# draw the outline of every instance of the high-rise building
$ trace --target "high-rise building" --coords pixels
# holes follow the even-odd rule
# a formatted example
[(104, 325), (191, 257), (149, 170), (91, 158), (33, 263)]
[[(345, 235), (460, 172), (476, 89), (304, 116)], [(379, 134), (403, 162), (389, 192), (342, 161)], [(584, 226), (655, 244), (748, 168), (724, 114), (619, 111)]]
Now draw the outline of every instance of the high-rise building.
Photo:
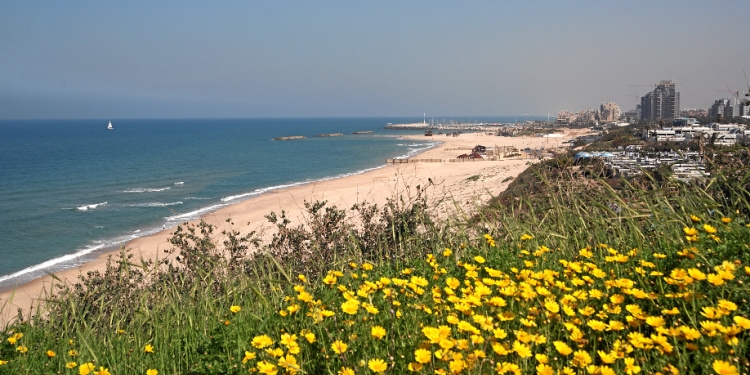
[(600, 109), (600, 120), (605, 122), (609, 122), (616, 121), (621, 117), (621, 112), (620, 108), (616, 103), (612, 102), (609, 102), (601, 104)]
[(721, 116), (726, 119), (730, 119), (735, 117), (742, 116), (742, 109), (739, 104), (737, 100), (733, 99), (720, 99), (716, 100), (709, 110), (709, 116), (712, 117)]
[(654, 90), (641, 97), (641, 119), (648, 120), (670, 120), (680, 116), (679, 92), (676, 92), (674, 81), (663, 80), (658, 84)]

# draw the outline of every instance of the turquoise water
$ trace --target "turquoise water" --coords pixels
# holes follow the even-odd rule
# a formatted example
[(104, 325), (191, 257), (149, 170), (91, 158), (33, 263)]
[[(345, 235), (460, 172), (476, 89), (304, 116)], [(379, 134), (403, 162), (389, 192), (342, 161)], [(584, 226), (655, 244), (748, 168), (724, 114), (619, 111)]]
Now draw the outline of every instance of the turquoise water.
[[(434, 145), (434, 140), (413, 142), (398, 139), (404, 132), (383, 130), (385, 123), (413, 122), (417, 119), (392, 118), (316, 119), (158, 120), (112, 120), (114, 130), (106, 130), (107, 120), (78, 120), (0, 121), (0, 287), (7, 287), (28, 281), (41, 275), (74, 266), (91, 259), (103, 250), (115, 248), (134, 238), (150, 234), (270, 190), (325, 179), (344, 176), (384, 166), (386, 158), (407, 156)], [(273, 137), (303, 135), (307, 139), (288, 141), (271, 141)], [(343, 137), (315, 137), (324, 133), (345, 133)], [(350, 133), (373, 129), (374, 134), (354, 135)]]

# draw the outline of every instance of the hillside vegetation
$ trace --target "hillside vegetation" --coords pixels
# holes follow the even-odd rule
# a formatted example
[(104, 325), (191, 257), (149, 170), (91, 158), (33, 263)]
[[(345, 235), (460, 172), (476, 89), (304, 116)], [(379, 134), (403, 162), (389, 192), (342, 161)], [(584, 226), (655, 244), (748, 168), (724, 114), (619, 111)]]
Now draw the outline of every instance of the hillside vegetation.
[(709, 180), (684, 184), (657, 172), (631, 180), (604, 180), (595, 165), (576, 167), (566, 155), (534, 165), (470, 219), (436, 220), (431, 214), (428, 188), (416, 187), (380, 206), (365, 203), (346, 209), (319, 202), (307, 202), (307, 225), (292, 225), (283, 212), (267, 215), (276, 232), (271, 243), (263, 245), (254, 234), (240, 236), (238, 231), (220, 232), (208, 224), (179, 226), (170, 241), (175, 255), (168, 263), (153, 264), (122, 253), (124, 260), (112, 259), (105, 273), (88, 273), (76, 286), (60, 286), (47, 302), (47, 310), (0, 329), (0, 373), (41, 374), (402, 374), (411, 372), (425, 374), (624, 374), (749, 373), (750, 339), (750, 193), (746, 159), (718, 155)]

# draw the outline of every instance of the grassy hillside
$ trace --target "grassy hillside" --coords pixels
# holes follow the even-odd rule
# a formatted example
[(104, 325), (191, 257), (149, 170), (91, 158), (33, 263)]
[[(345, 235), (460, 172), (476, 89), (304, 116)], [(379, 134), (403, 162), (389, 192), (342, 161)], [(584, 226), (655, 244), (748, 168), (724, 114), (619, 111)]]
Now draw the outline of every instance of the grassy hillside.
[[(60, 287), (48, 302), (51, 309), (1, 330), (0, 373), (57, 374), (319, 374), (420, 373), (424, 374), (553, 373), (603, 374), (624, 373), (750, 373), (750, 308), (748, 304), (750, 273), (750, 210), (747, 173), (734, 157), (713, 166), (711, 180), (686, 185), (656, 174), (629, 181), (603, 181), (596, 166), (575, 167), (567, 157), (536, 164), (470, 220), (437, 221), (431, 217), (429, 190), (419, 187), (380, 206), (365, 204), (346, 209), (309, 201), (307, 226), (293, 226), (281, 212), (267, 215), (277, 232), (271, 244), (261, 245), (253, 234), (241, 238), (237, 232), (216, 233), (210, 225), (180, 226), (171, 241), (177, 258), (163, 265), (130, 258), (111, 262), (105, 273), (90, 273), (74, 287)], [(356, 222), (347, 221), (347, 212), (356, 214)]]

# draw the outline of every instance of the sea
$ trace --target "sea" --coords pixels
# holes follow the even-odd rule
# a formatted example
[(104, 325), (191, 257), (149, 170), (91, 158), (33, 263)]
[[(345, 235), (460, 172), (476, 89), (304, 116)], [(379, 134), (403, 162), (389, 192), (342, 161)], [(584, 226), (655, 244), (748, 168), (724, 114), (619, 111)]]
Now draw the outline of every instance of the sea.
[[(262, 119), (0, 120), (0, 290), (6, 290), (44, 275), (80, 265), (107, 251), (115, 250), (133, 239), (155, 233), (212, 212), (220, 208), (277, 189), (361, 173), (384, 166), (386, 159), (408, 157), (436, 145), (439, 139), (432, 138), (416, 141), (403, 140), (399, 136), (421, 132), (382, 129), (386, 124), (421, 122), (422, 118), (272, 118)], [(464, 120), (468, 121), (509, 122), (527, 119), (501, 117)], [(276, 141), (272, 138), (303, 135), (304, 139)], [(317, 137), (334, 133), (343, 133), (336, 137)], [(353, 132), (373, 131), (366, 135)], [(114, 129), (106, 129), (110, 120)]]

